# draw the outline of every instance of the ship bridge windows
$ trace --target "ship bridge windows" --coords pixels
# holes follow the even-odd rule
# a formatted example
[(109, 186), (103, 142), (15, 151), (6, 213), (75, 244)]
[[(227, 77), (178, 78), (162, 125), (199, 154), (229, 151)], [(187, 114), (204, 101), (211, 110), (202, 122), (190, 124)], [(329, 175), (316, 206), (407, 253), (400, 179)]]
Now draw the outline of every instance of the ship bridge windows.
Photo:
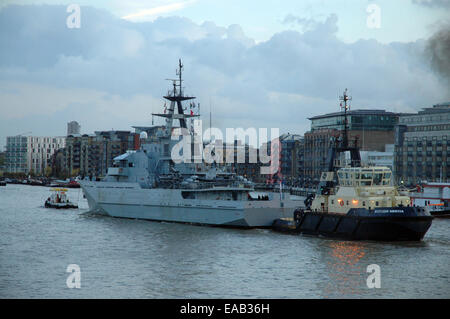
[(127, 163), (129, 162), (126, 160), (122, 160), (120, 161), (116, 161), (113, 165), (113, 167), (119, 167), (124, 168), (128, 166)]
[(389, 172), (385, 172), (383, 178), (383, 185), (389, 185), (390, 183), (391, 173)]
[(371, 181), (373, 177), (373, 175), (372, 171), (363, 171), (361, 174), (361, 179), (368, 180), (370, 179)]
[(379, 173), (377, 172), (375, 173), (374, 174), (373, 181), (373, 185), (381, 185), (382, 183), (383, 177), (383, 173)]
[(257, 200), (269, 200), (269, 195), (267, 193), (259, 192), (249, 192), (248, 195), (248, 200), (252, 201)]
[(354, 181), (355, 175), (355, 174), (352, 168), (348, 168), (350, 169), (342, 169), (338, 171), (338, 176), (340, 185), (345, 186), (354, 186), (355, 180)]
[(339, 179), (339, 184), (342, 186), (374, 186), (389, 185), (390, 183), (391, 174), (390, 170), (383, 168), (375, 168), (371, 169), (365, 168), (344, 168), (339, 170), (337, 174)]
[(361, 171), (359, 179), (361, 187), (362, 186), (371, 186), (372, 184), (373, 175), (372, 171)]

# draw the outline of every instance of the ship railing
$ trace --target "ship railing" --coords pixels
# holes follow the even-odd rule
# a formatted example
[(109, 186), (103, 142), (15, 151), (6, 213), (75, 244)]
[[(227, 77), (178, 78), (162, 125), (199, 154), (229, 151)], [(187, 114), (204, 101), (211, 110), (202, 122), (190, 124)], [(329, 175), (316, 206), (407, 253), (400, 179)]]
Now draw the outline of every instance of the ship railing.
[(233, 182), (225, 181), (214, 181), (210, 182), (201, 182), (185, 184), (179, 183), (167, 183), (167, 186), (173, 188), (189, 189), (194, 190), (198, 190), (213, 189), (219, 187), (239, 187), (239, 185)]

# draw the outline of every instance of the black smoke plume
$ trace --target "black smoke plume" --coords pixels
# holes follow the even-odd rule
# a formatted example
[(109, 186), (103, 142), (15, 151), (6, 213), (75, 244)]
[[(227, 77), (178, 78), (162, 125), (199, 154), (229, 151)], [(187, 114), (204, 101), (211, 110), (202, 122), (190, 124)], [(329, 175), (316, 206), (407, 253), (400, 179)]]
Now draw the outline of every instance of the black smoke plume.
[(430, 37), (427, 43), (426, 50), (427, 56), (432, 67), (434, 71), (435, 71), (448, 81), (450, 86), (450, 23), (446, 23), (448, 24), (443, 25), (439, 30)]

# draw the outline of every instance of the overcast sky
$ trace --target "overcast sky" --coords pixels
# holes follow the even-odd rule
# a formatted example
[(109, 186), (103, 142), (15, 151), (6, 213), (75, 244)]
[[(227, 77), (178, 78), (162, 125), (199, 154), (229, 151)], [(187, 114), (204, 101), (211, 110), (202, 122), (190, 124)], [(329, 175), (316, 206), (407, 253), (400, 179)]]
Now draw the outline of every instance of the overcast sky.
[[(0, 3), (0, 151), (5, 144), (6, 136), (29, 133), (38, 136), (66, 135), (66, 123), (74, 119), (82, 125), (82, 133), (92, 133), (96, 130), (122, 129), (131, 130), (131, 125), (151, 125), (151, 112), (161, 112), (169, 83), (165, 79), (173, 77), (179, 58), (183, 58), (186, 91), (198, 98), (204, 118), (208, 126), (210, 106), (213, 114), (213, 125), (222, 129), (229, 127), (279, 127), (282, 134), (286, 132), (303, 134), (310, 127), (307, 117), (339, 110), (338, 96), (347, 87), (353, 97), (352, 108), (372, 108), (409, 112), (450, 100), (450, 19), (450, 0), (345, 1), (337, 0), (302, 1), (298, 0), (187, 0), (121, 1), (117, 0), (77, 1), (81, 8), (80, 28), (67, 28), (67, 5), (76, 1), (6, 1)], [(379, 10), (379, 28), (373, 28), (367, 18), (373, 15), (373, 3)]]

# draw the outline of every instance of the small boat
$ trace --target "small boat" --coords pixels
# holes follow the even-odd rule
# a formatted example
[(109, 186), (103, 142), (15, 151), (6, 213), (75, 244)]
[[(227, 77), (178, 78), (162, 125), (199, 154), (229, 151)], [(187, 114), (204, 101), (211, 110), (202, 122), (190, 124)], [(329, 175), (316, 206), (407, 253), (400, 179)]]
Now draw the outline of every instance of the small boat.
[(80, 184), (75, 180), (70, 180), (68, 184), (67, 183), (66, 187), (71, 188), (80, 188)]
[(45, 207), (48, 208), (64, 209), (73, 208), (78, 208), (78, 206), (74, 204), (68, 199), (67, 194), (67, 189), (63, 188), (54, 188), (51, 195), (45, 202)]
[[(388, 167), (370, 166), (362, 166), (357, 140), (352, 145), (348, 142), (347, 127), (347, 103), (348, 97), (345, 91), (342, 99), (345, 103), (343, 136), (331, 141), (327, 161), (327, 171), (322, 172), (319, 186), (315, 194), (310, 194), (305, 201), (305, 208), (295, 210), (292, 218), (283, 218), (275, 220), (273, 224), (273, 230), (286, 233), (316, 235), (327, 237), (354, 240), (403, 241), (421, 241), (431, 225), (433, 218), (426, 208), (418, 207), (412, 203), (409, 196), (401, 194), (396, 186), (391, 184), (392, 172)], [(351, 159), (349, 164), (338, 168), (339, 160), (338, 155), (349, 151)]]
[(417, 206), (426, 207), (432, 216), (442, 218), (450, 218), (450, 183), (436, 182), (427, 182), (417, 187), (417, 192), (413, 192), (410, 196), (413, 203)]

